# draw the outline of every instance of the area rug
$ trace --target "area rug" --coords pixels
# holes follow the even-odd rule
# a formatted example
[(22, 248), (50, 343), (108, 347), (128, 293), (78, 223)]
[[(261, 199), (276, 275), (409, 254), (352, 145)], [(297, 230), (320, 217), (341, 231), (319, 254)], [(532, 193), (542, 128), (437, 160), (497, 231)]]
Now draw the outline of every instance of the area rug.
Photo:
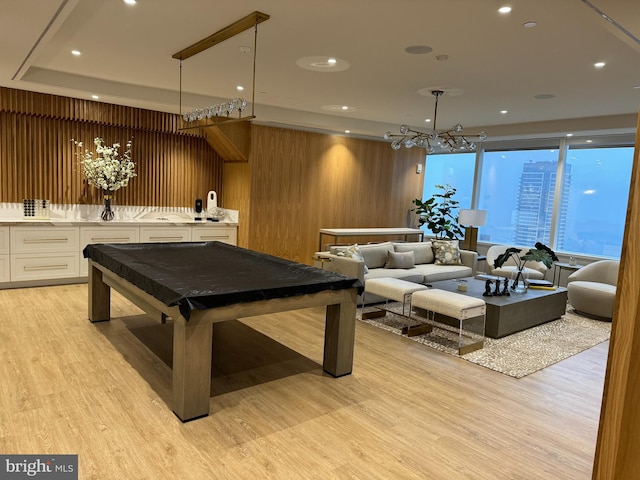
[[(547, 367), (609, 339), (611, 327), (611, 323), (592, 319), (579, 315), (568, 305), (566, 314), (557, 320), (498, 339), (486, 338), (483, 348), (460, 356), (457, 352), (457, 338), (456, 331), (438, 323), (431, 323), (434, 327), (431, 333), (408, 338), (429, 347), (515, 378), (520, 378)], [(384, 317), (362, 320), (360, 308), (357, 314), (358, 320), (402, 336), (401, 328), (407, 324), (406, 318), (392, 312), (401, 312), (402, 308), (400, 303), (391, 303), (386, 307), (390, 310)], [(365, 311), (373, 311), (376, 307), (365, 307)]]

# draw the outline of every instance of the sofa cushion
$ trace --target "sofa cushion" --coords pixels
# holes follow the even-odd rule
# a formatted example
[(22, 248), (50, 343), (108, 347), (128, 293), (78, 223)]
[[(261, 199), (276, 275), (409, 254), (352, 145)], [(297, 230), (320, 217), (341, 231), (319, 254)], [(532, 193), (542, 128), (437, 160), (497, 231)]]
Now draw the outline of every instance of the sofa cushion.
[[(330, 251), (338, 256), (342, 256), (364, 262), (364, 259), (362, 255), (359, 247), (357, 243), (352, 245), (347, 246), (331, 247), (332, 249)], [(368, 269), (365, 263), (364, 268), (364, 272), (367, 273)]]
[(365, 276), (365, 284), (368, 279), (377, 278), (384, 278), (386, 277), (402, 279), (411, 282), (418, 283), (422, 283), (424, 278), (423, 274), (413, 269), (393, 269), (380, 268), (376, 269), (371, 269)]
[(458, 240), (433, 240), (433, 246), (436, 265), (461, 265), (459, 244)]
[(383, 268), (387, 260), (388, 252), (393, 249), (392, 242), (385, 242), (384, 243), (364, 245), (360, 246), (360, 251), (364, 259), (365, 264), (369, 269), (378, 268)]
[(414, 251), (414, 256), (415, 264), (434, 263), (434, 256), (432, 242), (428, 241), (426, 242), (412, 242), (394, 243), (393, 245), (395, 252), (401, 252)]
[(432, 264), (423, 264), (419, 265), (416, 265), (415, 271), (419, 272), (423, 277), (424, 283), (427, 283), (446, 280), (473, 276), (473, 272), (470, 267), (463, 265), (455, 265), (447, 266)]
[(413, 251), (400, 252), (389, 251), (387, 261), (384, 268), (388, 269), (393, 268), (407, 269), (414, 268), (415, 264), (415, 259)]

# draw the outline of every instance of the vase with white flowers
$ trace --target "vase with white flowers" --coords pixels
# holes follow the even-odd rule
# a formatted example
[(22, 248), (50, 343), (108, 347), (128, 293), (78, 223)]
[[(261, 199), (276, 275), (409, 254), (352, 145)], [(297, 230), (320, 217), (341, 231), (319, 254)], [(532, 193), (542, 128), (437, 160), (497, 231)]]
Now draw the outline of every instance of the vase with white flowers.
[(84, 175), (89, 184), (101, 190), (104, 198), (104, 207), (101, 213), (101, 218), (106, 221), (113, 220), (114, 213), (111, 207), (111, 203), (113, 192), (128, 185), (130, 179), (136, 176), (135, 165), (131, 158), (132, 140), (126, 142), (126, 150), (121, 154), (119, 153), (120, 143), (115, 143), (111, 146), (105, 145), (102, 137), (96, 137), (93, 142), (96, 148), (95, 157), (93, 152), (83, 148), (83, 143), (72, 139), (78, 150), (76, 153)]

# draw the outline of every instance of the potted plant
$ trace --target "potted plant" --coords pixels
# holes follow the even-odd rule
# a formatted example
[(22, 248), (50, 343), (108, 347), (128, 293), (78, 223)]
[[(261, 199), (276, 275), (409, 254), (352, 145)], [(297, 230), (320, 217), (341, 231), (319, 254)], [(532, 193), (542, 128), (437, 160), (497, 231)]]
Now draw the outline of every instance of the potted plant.
[(522, 249), (512, 247), (508, 248), (505, 252), (497, 257), (494, 262), (494, 268), (500, 268), (510, 257), (515, 260), (517, 267), (517, 272), (516, 277), (511, 287), (512, 291), (516, 289), (520, 282), (525, 282), (522, 273), (527, 261), (535, 261), (542, 262), (549, 270), (554, 262), (559, 260), (556, 254), (548, 247), (540, 242), (536, 242), (533, 248), (528, 250), (524, 255), (520, 256)]
[(412, 201), (417, 207), (413, 209), (419, 217), (418, 221), (420, 226), (425, 225), (434, 235), (438, 239), (457, 239), (464, 235), (458, 221), (457, 213), (459, 202), (452, 197), (456, 194), (456, 189), (447, 184), (445, 185), (435, 185), (441, 191), (425, 201), (418, 199)]

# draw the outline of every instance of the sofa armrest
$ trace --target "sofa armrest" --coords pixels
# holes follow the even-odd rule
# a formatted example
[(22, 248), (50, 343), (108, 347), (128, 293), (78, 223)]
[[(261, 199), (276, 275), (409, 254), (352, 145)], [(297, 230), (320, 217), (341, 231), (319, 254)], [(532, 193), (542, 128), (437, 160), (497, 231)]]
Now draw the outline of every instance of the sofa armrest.
[(353, 258), (334, 255), (327, 252), (318, 252), (315, 256), (322, 258), (322, 264), (324, 269), (350, 277), (359, 279), (364, 285), (364, 276), (365, 266), (364, 262)]
[(474, 251), (462, 250), (461, 248), (460, 253), (460, 257), (462, 264), (471, 268), (472, 270), (472, 275), (475, 276), (477, 268), (478, 257), (478, 253)]

